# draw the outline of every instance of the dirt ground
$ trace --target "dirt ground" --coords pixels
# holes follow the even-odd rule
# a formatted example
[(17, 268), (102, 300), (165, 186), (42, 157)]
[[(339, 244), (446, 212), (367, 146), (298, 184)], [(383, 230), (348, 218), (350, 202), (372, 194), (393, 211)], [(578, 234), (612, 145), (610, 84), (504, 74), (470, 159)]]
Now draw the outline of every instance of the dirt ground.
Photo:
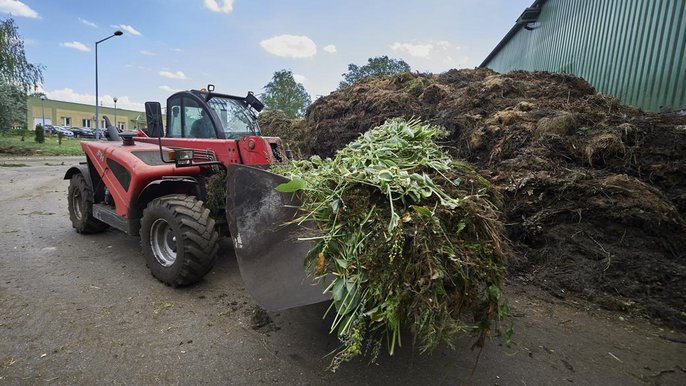
[(224, 241), (217, 267), (198, 285), (176, 290), (156, 282), (145, 266), (137, 239), (112, 230), (96, 235), (84, 236), (74, 232), (68, 219), (66, 200), (67, 182), (61, 179), (67, 167), (81, 159), (73, 158), (0, 159), (0, 211), (3, 219), (0, 232), (0, 384), (223, 384), (250, 385), (259, 384), (340, 385), (412, 384), (535, 385), (551, 384), (612, 385), (686, 385), (686, 335), (619, 311), (610, 312), (577, 298), (560, 298), (519, 282), (505, 288), (513, 307), (514, 342), (510, 347), (500, 345), (498, 339), (488, 342), (481, 354), (471, 351), (469, 338), (462, 339), (456, 349), (442, 348), (427, 356), (414, 353), (409, 335), (395, 357), (382, 356), (376, 366), (360, 360), (345, 364), (337, 373), (327, 372), (328, 354), (338, 343), (328, 332), (328, 320), (321, 320), (326, 303), (269, 314), (259, 309), (243, 288), (230, 243)]

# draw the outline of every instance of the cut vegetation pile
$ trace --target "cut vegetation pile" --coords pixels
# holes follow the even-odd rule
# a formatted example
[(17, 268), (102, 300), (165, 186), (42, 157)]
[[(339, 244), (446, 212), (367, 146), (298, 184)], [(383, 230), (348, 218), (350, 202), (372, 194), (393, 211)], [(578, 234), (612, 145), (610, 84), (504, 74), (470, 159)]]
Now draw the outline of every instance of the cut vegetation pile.
[[(367, 130), (395, 117), (416, 118), (447, 128), (447, 136), (440, 142), (453, 157), (469, 161), (494, 185), (503, 197), (503, 223), (518, 257), (508, 264), (512, 279), (535, 284), (562, 298), (571, 292), (610, 309), (646, 313), (660, 318), (669, 325), (686, 328), (686, 266), (685, 262), (686, 238), (686, 117), (652, 114), (619, 105), (615, 99), (599, 94), (581, 78), (562, 74), (514, 72), (502, 75), (486, 69), (472, 70), (454, 70), (438, 75), (404, 74), (363, 80), (314, 102), (304, 118), (291, 128), (288, 120), (280, 120), (279, 130), (297, 135), (280, 134), (296, 149), (307, 155), (330, 157)], [(273, 130), (265, 120), (269, 114), (260, 118), (266, 132)]]
[(415, 121), (392, 120), (366, 133), (337, 153), (333, 160), (316, 157), (291, 163), (275, 171), (291, 178), (291, 182), (276, 187), (283, 192), (300, 191), (302, 215), (296, 221), (301, 224), (317, 224), (319, 236), (307, 259), (310, 274), (321, 277), (327, 275), (333, 280), (327, 290), (333, 297), (332, 309), (335, 314), (332, 331), (336, 331), (343, 344), (334, 357), (332, 368), (356, 355), (367, 354), (374, 359), (385, 345), (391, 353), (401, 344), (401, 327), (410, 328), (422, 350), (429, 350), (441, 343), (452, 344), (457, 333), (471, 333), (477, 336), (477, 344), (482, 342), (505, 307), (499, 299), (504, 272), (504, 244), (501, 228), (493, 201), (497, 195), (488, 182), (467, 165), (452, 159), (433, 141), (448, 134), (438, 128)]

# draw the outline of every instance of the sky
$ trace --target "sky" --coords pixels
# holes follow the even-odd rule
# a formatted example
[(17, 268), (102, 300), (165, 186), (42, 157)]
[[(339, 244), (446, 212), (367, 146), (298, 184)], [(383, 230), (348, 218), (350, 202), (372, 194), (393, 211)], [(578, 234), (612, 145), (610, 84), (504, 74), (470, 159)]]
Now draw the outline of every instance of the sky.
[(142, 111), (144, 101), (158, 101), (165, 105), (166, 98), (177, 90), (198, 89), (214, 83), (217, 92), (241, 96), (250, 91), (260, 94), (277, 70), (289, 69), (314, 99), (336, 90), (349, 64), (365, 65), (368, 58), (385, 55), (406, 61), (414, 71), (440, 73), (455, 68), (473, 68), (479, 65), (504, 36), (521, 13), (534, 0), (345, 0), (116, 0), (0, 0), (0, 19), (14, 18), (24, 42), (28, 62), (45, 65), (43, 89), (48, 98), (90, 104), (95, 103), (95, 43), (120, 29), (124, 34), (98, 44), (98, 70), (99, 98), (103, 106), (113, 106), (113, 96), (118, 98), (117, 107)]

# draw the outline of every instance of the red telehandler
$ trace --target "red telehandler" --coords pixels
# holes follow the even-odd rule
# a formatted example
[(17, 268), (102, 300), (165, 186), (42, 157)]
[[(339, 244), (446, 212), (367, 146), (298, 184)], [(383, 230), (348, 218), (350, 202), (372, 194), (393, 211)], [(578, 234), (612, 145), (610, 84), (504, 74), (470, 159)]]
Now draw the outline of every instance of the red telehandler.
[[(213, 268), (222, 236), (230, 236), (246, 288), (264, 308), (275, 310), (304, 305), (326, 300), (323, 283), (318, 284), (306, 277), (303, 259), (312, 244), (298, 241), (299, 231), (295, 225), (283, 226), (294, 214), (294, 196), (277, 192), (273, 187), (288, 180), (266, 170), (270, 164), (288, 161), (289, 155), (279, 138), (262, 136), (255, 115), (265, 107), (251, 92), (242, 97), (215, 93), (212, 84), (207, 89), (176, 92), (167, 99), (166, 125), (162, 125), (161, 105), (157, 102), (146, 102), (147, 130), (118, 133), (112, 126), (108, 127), (108, 141), (82, 141), (81, 145), (86, 155), (86, 161), (70, 168), (63, 177), (69, 181), (68, 202), (70, 219), (77, 232), (84, 234), (102, 232), (110, 226), (140, 239), (144, 256), (152, 275), (165, 284), (176, 287), (195, 283)], [(216, 202), (211, 211), (206, 204), (208, 200)]]

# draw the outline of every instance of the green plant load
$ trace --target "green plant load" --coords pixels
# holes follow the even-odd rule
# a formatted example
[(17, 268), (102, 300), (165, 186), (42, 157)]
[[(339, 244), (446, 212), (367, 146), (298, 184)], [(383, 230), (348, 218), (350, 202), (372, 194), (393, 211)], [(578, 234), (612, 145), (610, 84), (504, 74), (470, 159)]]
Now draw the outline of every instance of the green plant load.
[(276, 188), (282, 192), (298, 192), (302, 201), (300, 216), (295, 221), (304, 226), (317, 226), (315, 245), (306, 258), (308, 273), (333, 281), (327, 288), (334, 301), (329, 309), (334, 315), (331, 331), (336, 332), (342, 344), (334, 353), (332, 364), (334, 370), (343, 362), (359, 355), (369, 355), (374, 361), (384, 346), (391, 355), (401, 344), (401, 330), (413, 332), (415, 342), (424, 353), (443, 343), (452, 347), (459, 333), (473, 333), (477, 338), (476, 344), (482, 344), (495, 322), (507, 309), (500, 295), (504, 272), (503, 264), (505, 244), (497, 211), (497, 195), (488, 182), (465, 163), (453, 160), (434, 142), (446, 135), (444, 129), (414, 120), (394, 119), (368, 131), (337, 153), (333, 160), (314, 157), (279, 167), (274, 171), (292, 179)]

